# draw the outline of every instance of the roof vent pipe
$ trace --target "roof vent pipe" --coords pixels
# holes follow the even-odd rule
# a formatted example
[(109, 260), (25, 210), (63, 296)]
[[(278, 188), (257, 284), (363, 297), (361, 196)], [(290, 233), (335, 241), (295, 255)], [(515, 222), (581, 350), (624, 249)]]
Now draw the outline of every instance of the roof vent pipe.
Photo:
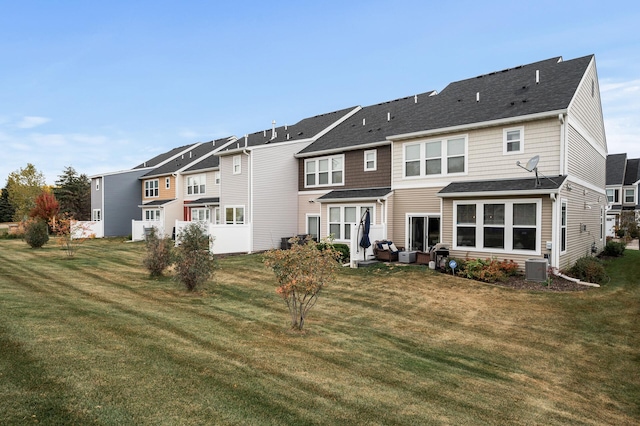
[(284, 126), (284, 130), (286, 131), (288, 127), (286, 123)]
[(286, 138), (288, 141), (290, 138), (290, 136), (288, 132)]
[(539, 84), (539, 70), (536, 70), (536, 84)]
[(476, 102), (479, 102), (480, 100), (480, 94), (481, 93), (477, 92), (476, 97)]
[(414, 103), (417, 104), (418, 102), (418, 98), (417, 94), (415, 95), (414, 96)]
[(277, 135), (275, 130), (276, 122), (274, 119), (272, 122), (272, 131), (271, 140), (275, 139)]
[(244, 136), (245, 142), (245, 147), (249, 146), (248, 145), (248, 134), (245, 134), (245, 138)]
[(363, 118), (362, 125), (365, 126), (366, 122), (366, 118)]
[(391, 118), (390, 113), (389, 111), (387, 114), (387, 121), (390, 121)]
[(264, 130), (263, 133), (263, 137), (266, 137), (266, 130)]

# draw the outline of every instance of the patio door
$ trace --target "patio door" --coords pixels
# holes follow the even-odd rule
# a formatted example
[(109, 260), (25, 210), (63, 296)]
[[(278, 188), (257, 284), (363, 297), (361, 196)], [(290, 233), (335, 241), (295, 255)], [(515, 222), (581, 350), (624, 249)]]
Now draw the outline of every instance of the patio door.
[(429, 250), (430, 247), (440, 242), (440, 216), (418, 215), (413, 216), (409, 216), (409, 250), (421, 251), (425, 252)]
[(307, 234), (311, 235), (311, 236), (315, 241), (319, 241), (320, 229), (320, 215), (307, 215)]

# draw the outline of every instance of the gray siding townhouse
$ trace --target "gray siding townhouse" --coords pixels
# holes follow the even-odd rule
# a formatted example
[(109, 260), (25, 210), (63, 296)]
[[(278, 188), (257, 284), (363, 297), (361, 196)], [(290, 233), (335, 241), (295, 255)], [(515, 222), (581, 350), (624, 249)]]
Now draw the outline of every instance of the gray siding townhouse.
[(621, 227), (621, 217), (624, 212), (633, 212), (633, 217), (637, 222), (640, 211), (639, 193), (640, 177), (640, 159), (628, 159), (626, 153), (621, 154), (614, 154), (608, 155), (606, 165), (607, 228), (607, 236), (614, 237), (615, 231)]

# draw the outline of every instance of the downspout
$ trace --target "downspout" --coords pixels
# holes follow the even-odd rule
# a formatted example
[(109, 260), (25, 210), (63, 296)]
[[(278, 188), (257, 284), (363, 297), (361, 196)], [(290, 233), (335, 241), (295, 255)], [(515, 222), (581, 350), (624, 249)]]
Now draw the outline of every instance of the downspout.
[(381, 215), (380, 222), (383, 226), (384, 234), (386, 238), (387, 230), (386, 222), (387, 214), (387, 204), (382, 201), (381, 199), (377, 199), (377, 203), (380, 204), (381, 208)]
[(560, 155), (559, 174), (562, 175), (567, 174), (568, 167), (566, 163), (567, 159), (567, 149), (566, 124), (564, 114), (559, 114), (558, 118), (560, 122)]
[(250, 160), (250, 154), (245, 148), (242, 152), (247, 156), (247, 177), (248, 175), (247, 184), (247, 191), (249, 207), (249, 253), (253, 253), (253, 209), (252, 186), (251, 182), (252, 176), (251, 170), (252, 164)]

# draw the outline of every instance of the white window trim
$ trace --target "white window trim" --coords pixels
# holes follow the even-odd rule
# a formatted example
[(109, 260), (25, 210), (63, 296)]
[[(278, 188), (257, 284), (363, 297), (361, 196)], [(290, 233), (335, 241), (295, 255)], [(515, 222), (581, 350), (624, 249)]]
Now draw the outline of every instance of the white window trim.
[[(364, 157), (364, 171), (376, 171), (377, 169), (377, 150), (375, 149), (373, 150), (366, 150), (363, 155)], [(368, 154), (373, 154), (373, 160), (372, 158), (373, 166), (369, 168), (368, 169), (367, 164), (368, 163), (367, 156)]]
[(187, 195), (201, 195), (206, 193), (206, 176), (207, 175), (203, 174), (188, 176), (186, 180), (186, 189)]
[(603, 241), (605, 233), (606, 233), (605, 226), (606, 223), (605, 218), (605, 208), (601, 206), (600, 209), (600, 241)]
[[(464, 200), (454, 201), (453, 206), (453, 249), (458, 250), (491, 253), (519, 254), (528, 255), (540, 255), (542, 244), (541, 240), (542, 216), (542, 200), (538, 198), (524, 199), (484, 199)], [(536, 250), (518, 250), (512, 248), (513, 240), (513, 204), (533, 204), (536, 204)], [(504, 236), (505, 248), (484, 248), (484, 226), (483, 207), (486, 204), (505, 204), (505, 222), (504, 226), (505, 232)], [(457, 246), (457, 206), (460, 205), (474, 204), (476, 207), (476, 222), (474, 226), (476, 234), (476, 247), (462, 246)]]
[[(345, 224), (352, 224), (353, 226), (352, 232), (358, 232), (360, 220), (366, 208), (370, 208), (370, 221), (371, 225), (375, 225), (375, 205), (373, 204), (328, 204), (326, 210), (326, 236), (331, 235), (331, 224), (333, 223), (330, 219), (330, 208), (340, 208), (340, 238), (334, 236), (336, 242), (348, 242), (351, 240), (342, 238), (345, 233)], [(355, 207), (356, 209), (356, 222), (344, 222), (344, 208)]]
[(213, 218), (213, 223), (216, 224), (220, 224), (221, 222), (221, 208), (219, 207), (214, 207)]
[[(304, 184), (305, 188), (325, 187), (334, 186), (345, 186), (345, 169), (346, 167), (344, 154), (320, 157), (309, 159), (304, 160)], [(340, 158), (342, 166), (341, 172), (342, 174), (342, 178), (340, 183), (333, 183), (333, 175), (332, 160), (336, 158)], [(319, 162), (322, 160), (328, 160), (328, 184), (319, 184), (319, 176), (320, 172), (319, 167)], [(307, 182), (307, 163), (314, 162), (316, 166), (315, 174), (315, 178), (316, 184), (310, 185)]]
[(216, 185), (220, 185), (220, 172), (218, 171), (214, 173), (214, 184)]
[[(569, 214), (568, 203), (567, 199), (560, 199), (560, 211), (559, 226), (561, 235), (558, 242), (561, 254), (566, 254), (568, 246), (568, 222)], [(563, 226), (562, 219), (562, 209), (563, 205), (566, 213), (565, 223)], [(565, 235), (565, 246), (563, 250), (562, 243), (562, 236), (563, 232)]]
[(232, 158), (232, 170), (233, 174), (241, 174), (242, 165), (240, 164), (242, 163), (241, 159), (241, 155), (234, 155)]
[[(246, 210), (244, 205), (229, 205), (225, 206), (224, 211), (225, 218), (220, 220), (225, 222), (224, 223), (224, 224), (231, 225), (242, 225), (247, 223), (246, 216)], [(236, 222), (236, 215), (237, 217), (236, 210), (238, 209), (243, 209), (243, 221), (241, 222)], [(233, 219), (231, 222), (227, 222), (226, 215), (226, 213), (228, 209), (233, 209)]]
[[(159, 179), (154, 179), (150, 180), (145, 180), (144, 183), (144, 190), (145, 198), (158, 198), (159, 196)], [(153, 186), (152, 183), (156, 183)], [(151, 193), (153, 195), (148, 195)]]
[(143, 212), (145, 221), (160, 221), (161, 219), (161, 210), (159, 209), (145, 209)]
[(318, 230), (318, 240), (320, 240), (321, 236), (321, 216), (320, 214), (312, 213), (307, 213), (305, 216), (305, 231), (308, 236), (311, 233), (309, 227), (309, 219), (313, 217), (313, 218), (317, 218), (318, 222), (318, 227), (317, 232)]
[(96, 181), (95, 190), (98, 191), (100, 190), (100, 179), (96, 179)]
[[(425, 140), (404, 143), (402, 147), (402, 173), (403, 179), (409, 179), (440, 178), (444, 176), (464, 176), (468, 175), (468, 162), (469, 158), (468, 141), (468, 134), (462, 134), (458, 135), (453, 135), (441, 138), (436, 138)], [(456, 173), (447, 173), (447, 160), (449, 157), (447, 150), (447, 141), (464, 138), (464, 171)], [(426, 144), (441, 141), (441, 154), (439, 158), (441, 159), (441, 174), (426, 174)], [(420, 159), (419, 157), (420, 171), (418, 176), (406, 176), (406, 146), (420, 145)]]
[[(624, 202), (625, 204), (634, 203), (635, 205), (636, 201), (635, 188), (625, 188), (624, 191)], [(629, 192), (631, 193), (632, 201), (628, 201), (627, 198), (627, 192)]]
[(170, 184), (171, 180), (170, 177), (166, 177), (165, 180), (165, 189), (170, 189)]
[(93, 209), (92, 214), (92, 221), (100, 221), (102, 220), (101, 213), (101, 209)]
[[(524, 153), (524, 126), (519, 126), (521, 127), (517, 127), (507, 128), (503, 129), (503, 155), (509, 155), (520, 154)], [(507, 136), (508, 132), (512, 131), (516, 131), (516, 130), (520, 132), (520, 136), (519, 143), (520, 141), (520, 146), (518, 151), (508, 151), (508, 145)]]
[[(211, 212), (209, 208), (203, 207), (193, 207), (190, 212), (191, 216), (191, 221), (194, 222), (206, 222), (210, 223), (211, 221)], [(205, 219), (194, 219), (194, 213), (198, 213), (198, 217), (200, 211), (204, 212)]]

